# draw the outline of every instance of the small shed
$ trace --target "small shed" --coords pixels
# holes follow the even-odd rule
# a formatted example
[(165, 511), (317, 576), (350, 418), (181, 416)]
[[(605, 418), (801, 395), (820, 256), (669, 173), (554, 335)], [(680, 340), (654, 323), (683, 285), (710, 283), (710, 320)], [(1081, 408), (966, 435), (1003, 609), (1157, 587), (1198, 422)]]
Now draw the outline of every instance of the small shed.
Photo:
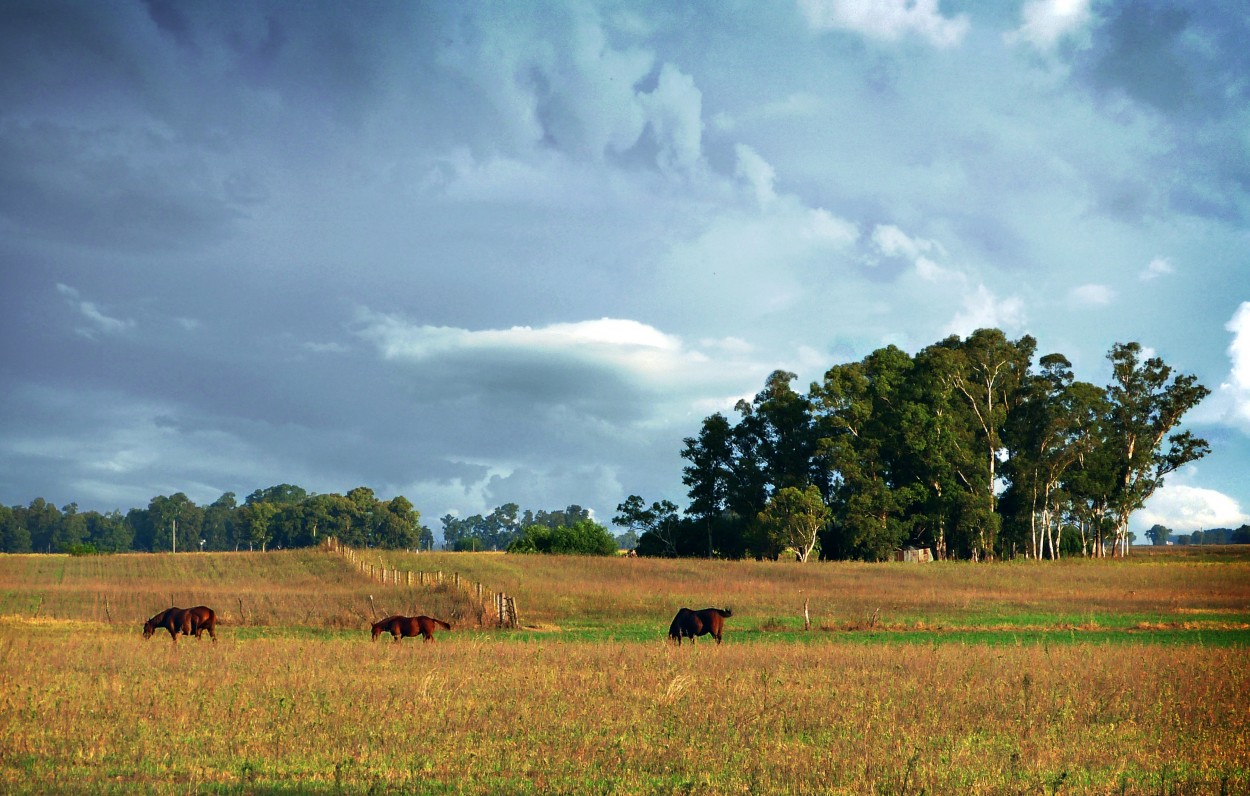
[(931, 562), (933, 558), (931, 550), (928, 548), (907, 547), (895, 552), (895, 561), (922, 563)]

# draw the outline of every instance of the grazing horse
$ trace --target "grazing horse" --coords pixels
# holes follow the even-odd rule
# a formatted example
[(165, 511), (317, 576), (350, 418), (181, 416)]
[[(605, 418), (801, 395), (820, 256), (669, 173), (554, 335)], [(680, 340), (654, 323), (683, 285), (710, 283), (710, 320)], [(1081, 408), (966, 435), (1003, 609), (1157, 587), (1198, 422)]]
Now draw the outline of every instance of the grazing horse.
[(707, 608), (696, 611), (683, 607), (677, 613), (670, 626), (668, 637), (677, 642), (680, 647), (683, 636), (690, 638), (693, 644), (695, 637), (708, 634), (714, 637), (718, 645), (721, 643), (724, 623), (724, 618), (731, 617), (733, 612), (729, 609)]
[(172, 607), (155, 615), (145, 623), (143, 635), (145, 639), (150, 637), (157, 629), (164, 628), (170, 633), (172, 641), (176, 644), (178, 634), (193, 635), (199, 640), (206, 629), (215, 644), (215, 612), (206, 606), (197, 606), (187, 609)]
[(420, 635), (424, 641), (434, 641), (434, 632), (437, 626), (449, 630), (453, 629), (451, 624), (425, 615), (410, 617), (399, 615), (392, 615), (372, 625), (372, 637), (374, 641), (384, 632), (391, 633), (395, 642), (400, 642), (402, 638)]

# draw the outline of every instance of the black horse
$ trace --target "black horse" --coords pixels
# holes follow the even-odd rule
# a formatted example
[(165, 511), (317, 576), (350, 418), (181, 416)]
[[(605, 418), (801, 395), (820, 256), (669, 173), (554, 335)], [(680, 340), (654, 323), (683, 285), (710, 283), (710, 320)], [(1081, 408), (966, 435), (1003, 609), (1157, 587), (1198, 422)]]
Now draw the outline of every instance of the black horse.
[(724, 619), (733, 615), (731, 609), (707, 608), (697, 611), (682, 607), (677, 613), (670, 626), (668, 637), (680, 646), (683, 637), (690, 638), (693, 644), (695, 637), (710, 634), (715, 638), (717, 644), (721, 644), (724, 623)]
[(207, 630), (213, 642), (215, 643), (215, 612), (206, 606), (197, 606), (187, 609), (172, 607), (155, 615), (144, 624), (143, 637), (148, 638), (157, 630), (163, 628), (169, 632), (174, 643), (176, 644), (178, 634), (193, 635), (198, 639), (202, 637), (203, 632)]

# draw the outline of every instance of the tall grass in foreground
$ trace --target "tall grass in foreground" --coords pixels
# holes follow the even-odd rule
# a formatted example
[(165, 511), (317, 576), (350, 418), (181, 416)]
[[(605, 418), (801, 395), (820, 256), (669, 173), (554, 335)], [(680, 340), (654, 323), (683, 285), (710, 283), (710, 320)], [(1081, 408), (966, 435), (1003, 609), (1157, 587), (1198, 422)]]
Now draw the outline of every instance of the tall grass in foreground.
[(1244, 650), (1135, 645), (1132, 660), (1118, 646), (964, 646), (754, 645), (578, 644), (515, 645), (450, 633), (431, 644), (278, 637), (154, 646), (108, 628), (87, 634), (65, 622), (0, 623), (0, 789), (6, 792), (134, 790), (165, 792), (299, 790), (397, 792), (989, 794), (1012, 793), (1243, 793), (1250, 790), (1250, 718)]

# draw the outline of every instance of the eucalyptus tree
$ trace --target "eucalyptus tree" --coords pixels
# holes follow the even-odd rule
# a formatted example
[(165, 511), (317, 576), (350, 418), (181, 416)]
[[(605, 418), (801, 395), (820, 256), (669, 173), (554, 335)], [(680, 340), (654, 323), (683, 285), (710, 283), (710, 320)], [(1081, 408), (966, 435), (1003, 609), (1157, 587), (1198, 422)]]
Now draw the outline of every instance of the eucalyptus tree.
[(379, 507), (379, 502), (373, 490), (364, 486), (359, 486), (347, 492), (345, 496), (350, 513), (349, 536), (359, 541), (355, 543), (367, 547), (371, 547), (375, 545), (373, 534), (375, 526), (375, 515)]
[(215, 551), (238, 549), (239, 539), (235, 519), (235, 513), (238, 507), (236, 495), (232, 492), (225, 492), (216, 500), (205, 508), (201, 532), (201, 537), (204, 541), (204, 549)]
[(899, 408), (902, 444), (910, 455), (902, 466), (909, 470), (908, 481), (924, 487), (911, 513), (912, 535), (930, 539), (938, 558), (972, 556), (977, 532), (969, 513), (963, 509), (969, 495), (982, 493), (980, 457), (977, 452), (976, 438), (951, 377), (952, 355), (948, 348), (930, 346), (917, 354), (906, 388), (906, 395)]
[(84, 544), (87, 540), (89, 532), (86, 514), (79, 513), (77, 503), (70, 503), (62, 508), (60, 517), (53, 532), (50, 547), (55, 552), (67, 552), (75, 549)]
[(21, 516), (21, 508), (0, 505), (0, 552), (9, 553), (31, 553), (31, 538), (29, 530)]
[(1177, 374), (1158, 357), (1143, 358), (1140, 343), (1114, 344), (1108, 358), (1112, 364), (1113, 379), (1107, 390), (1108, 406), (1106, 444), (1114, 454), (1119, 476), (1112, 495), (1111, 508), (1115, 523), (1115, 550), (1118, 555), (1128, 554), (1128, 520), (1163, 483), (1165, 477), (1187, 463), (1198, 460), (1211, 451), (1207, 441), (1194, 436), (1191, 431), (1175, 431), (1184, 415), (1211, 393), (1190, 374)]
[(669, 500), (656, 501), (647, 506), (645, 500), (637, 495), (631, 495), (616, 507), (617, 514), (612, 518), (612, 523), (625, 528), (638, 537), (638, 546), (644, 554), (673, 557), (686, 553), (679, 534), (681, 529), (678, 516), (678, 507)]
[(750, 401), (740, 400), (734, 407), (741, 417), (732, 430), (733, 463), (727, 502), (745, 551), (757, 555), (771, 555), (771, 542), (760, 532), (754, 518), (766, 507), (769, 497), (779, 489), (788, 486), (803, 488), (821, 476), (818, 465), (818, 440), (812, 424), (811, 403), (808, 398), (792, 389), (791, 383), (797, 376), (792, 372), (777, 370), (770, 374), (763, 389)]
[(364, 530), (359, 523), (352, 524), (357, 512), (357, 505), (343, 495), (335, 493), (313, 495), (303, 502), (306, 531), (311, 538), (313, 544), (317, 544), (324, 536), (333, 536), (346, 544), (356, 546), (364, 544)]
[(274, 503), (261, 500), (247, 502), (237, 510), (237, 516), (242, 534), (242, 539), (249, 545), (249, 549), (259, 549), (264, 552), (274, 537), (274, 519), (280, 511), (280, 506)]
[(768, 376), (763, 390), (756, 395), (752, 402), (740, 401), (737, 408), (743, 417), (744, 430), (754, 436), (754, 449), (760, 460), (764, 477), (771, 491), (787, 486), (804, 487), (813, 481), (813, 466), (817, 457), (818, 447), (817, 438), (813, 432), (811, 403), (808, 398), (792, 389), (791, 382), (798, 377), (792, 372), (777, 370)]
[(979, 448), (982, 470), (975, 478), (966, 480), (970, 492), (982, 502), (963, 501), (964, 524), (974, 531), (971, 554), (974, 559), (993, 556), (996, 548), (999, 519), (995, 511), (1000, 457), (1004, 454), (1003, 429), (1010, 411), (1020, 399), (1019, 391), (1029, 369), (1037, 343), (1028, 335), (1011, 342), (1000, 329), (978, 329), (963, 341), (954, 335), (932, 347), (939, 354), (938, 361), (943, 365), (942, 376), (959, 399)]
[[(704, 420), (698, 436), (685, 438), (681, 456), (690, 463), (683, 468), (682, 482), (687, 487), (690, 503), (686, 513), (700, 523), (706, 532), (707, 556), (712, 557), (715, 548), (714, 530), (729, 505), (730, 492), (733, 482), (734, 451), (732, 430), (728, 420), (718, 411)], [(641, 498), (632, 495), (629, 500), (617, 507), (622, 517), (642, 517), (641, 506), (629, 503), (636, 499), (641, 504)], [(667, 548), (676, 554), (675, 539), (665, 539)], [(632, 513), (624, 512), (627, 507)]]
[(119, 553), (131, 550), (133, 542), (133, 533), (124, 517), (118, 509), (107, 513), (87, 512), (88, 541), (99, 553)]
[(198, 543), (201, 537), (203, 511), (185, 493), (179, 492), (169, 496), (157, 496), (150, 501), (147, 511), (151, 536), (149, 549), (154, 552), (173, 551), (181, 550), (186, 551), (199, 550)]
[(913, 371), (913, 361), (904, 351), (892, 346), (873, 352), (861, 362), (838, 365), (828, 370), (822, 383), (812, 385), (810, 392), (829, 502), (834, 514), (826, 536), (826, 554), (871, 559), (888, 558), (910, 533), (908, 516), (912, 506), (923, 497), (924, 487), (915, 481), (915, 468), (907, 465), (910, 454), (905, 443), (903, 415), (907, 382)]
[(420, 538), (420, 515), (411, 502), (400, 494), (389, 501), (381, 502), (375, 513), (373, 535), (376, 544), (381, 547), (396, 549), (409, 549), (417, 546)]
[(792, 552), (800, 562), (806, 562), (811, 554), (818, 549), (820, 534), (830, 517), (830, 512), (824, 501), (819, 489), (812, 484), (801, 489), (791, 486), (781, 488), (772, 495), (765, 509), (759, 513), (757, 520), (770, 542), (779, 553)]
[(26, 507), (17, 507), (16, 512), (19, 521), (26, 529), (29, 536), (31, 548), (34, 552), (52, 552), (53, 537), (61, 520), (61, 511), (53, 504), (40, 497), (33, 499)]
[(1061, 484), (1068, 471), (1092, 453), (1098, 443), (1100, 422), (1107, 409), (1103, 391), (1093, 384), (1075, 381), (1069, 360), (1059, 354), (1050, 354), (1039, 359), (1040, 372), (1027, 376), (1020, 390), (1021, 400), (1006, 420), (1004, 435), (1009, 454), (1003, 468), (1014, 503), (1023, 510), (1029, 531), (1026, 556), (1059, 558), (1058, 539), (1064, 513), (1060, 504)]
[(1112, 510), (1112, 500), (1120, 474), (1117, 455), (1112, 446), (1107, 444), (1106, 417), (1105, 413), (1100, 424), (1101, 430), (1091, 450), (1063, 475), (1062, 489), (1065, 499), (1062, 505), (1063, 522), (1076, 528), (1079, 535), (1082, 555), (1102, 557), (1111, 547), (1115, 536), (1115, 523)]

